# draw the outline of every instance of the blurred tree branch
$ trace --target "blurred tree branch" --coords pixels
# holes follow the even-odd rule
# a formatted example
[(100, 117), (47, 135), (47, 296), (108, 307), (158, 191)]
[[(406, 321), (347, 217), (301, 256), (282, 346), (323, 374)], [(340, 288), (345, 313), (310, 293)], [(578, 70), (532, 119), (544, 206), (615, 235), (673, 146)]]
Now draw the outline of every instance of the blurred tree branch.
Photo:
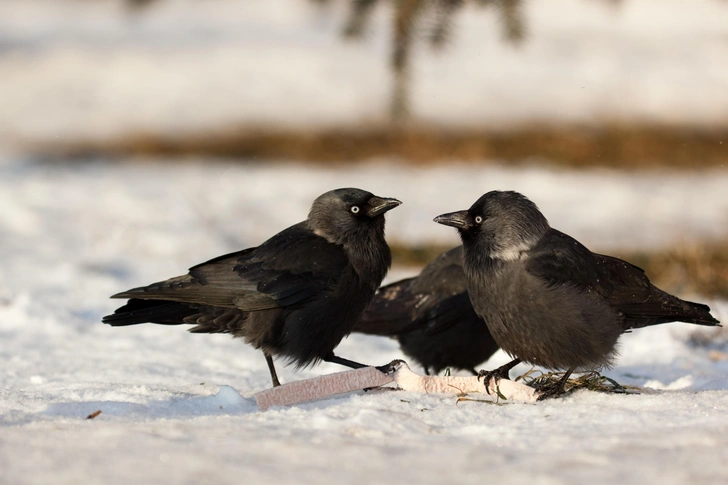
[[(466, 5), (466, 0), (350, 0), (350, 12), (342, 32), (345, 38), (358, 40), (363, 38), (378, 4), (390, 3), (392, 7), (392, 41), (390, 63), (393, 75), (393, 90), (390, 102), (390, 115), (393, 122), (403, 124), (410, 116), (410, 76), (411, 54), (415, 39), (424, 37), (433, 49), (443, 50), (452, 37), (455, 14)], [(491, 7), (496, 9), (501, 20), (504, 40), (513, 44), (519, 44), (525, 39), (526, 31), (521, 0), (470, 0), (479, 7)], [(434, 25), (420, 22), (421, 18), (430, 15), (434, 20)], [(320, 4), (329, 2), (329, 0), (310, 0)]]
[[(392, 22), (392, 40), (390, 62), (393, 78), (393, 88), (389, 108), (391, 120), (396, 123), (405, 123), (410, 115), (410, 88), (411, 80), (410, 71), (413, 45), (418, 38), (425, 39), (432, 49), (443, 51), (452, 38), (456, 15), (467, 4), (468, 0), (346, 0), (350, 3), (349, 14), (342, 31), (343, 36), (348, 39), (359, 40), (363, 38), (377, 6), (381, 4), (391, 4)], [(526, 32), (523, 10), (523, 0), (469, 0), (473, 4), (482, 8), (493, 8), (497, 11), (502, 27), (502, 36), (505, 41), (517, 45), (524, 41)], [(131, 10), (141, 11), (159, 0), (124, 0)], [(308, 0), (320, 7), (327, 7), (334, 3), (333, 0)], [(425, 16), (433, 22), (419, 22)], [(617, 3), (622, 0), (602, 0)]]

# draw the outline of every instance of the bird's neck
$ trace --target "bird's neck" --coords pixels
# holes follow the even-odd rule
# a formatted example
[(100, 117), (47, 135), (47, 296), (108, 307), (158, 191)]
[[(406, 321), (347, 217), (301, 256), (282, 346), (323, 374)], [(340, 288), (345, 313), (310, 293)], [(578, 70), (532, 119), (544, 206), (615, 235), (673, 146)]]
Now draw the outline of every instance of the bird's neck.
[(353, 235), (345, 240), (343, 246), (347, 253), (352, 265), (357, 273), (363, 285), (367, 286), (371, 286), (374, 291), (378, 288), (391, 265), (391, 251), (385, 240), (383, 230), (374, 232), (367, 231), (357, 235)]
[(464, 271), (475, 276), (476, 275), (483, 273), (483, 271), (494, 271), (506, 264), (507, 260), (493, 257), (488, 251), (484, 251), (477, 247), (473, 247), (466, 251), (464, 258)]
[(463, 261), (463, 270), (469, 279), (477, 279), (486, 278), (506, 266), (507, 262), (518, 258), (517, 254), (514, 247), (514, 253), (505, 253), (494, 246), (492, 238), (473, 237), (463, 234), (463, 246), (464, 250)]
[(522, 231), (518, 234), (508, 234), (496, 235), (485, 233), (472, 234), (468, 232), (461, 232), (460, 234), (465, 251), (471, 253), (472, 257), (476, 255), (480, 258), (505, 261), (514, 261), (520, 259), (524, 253), (533, 248), (543, 236), (543, 233), (524, 234)]

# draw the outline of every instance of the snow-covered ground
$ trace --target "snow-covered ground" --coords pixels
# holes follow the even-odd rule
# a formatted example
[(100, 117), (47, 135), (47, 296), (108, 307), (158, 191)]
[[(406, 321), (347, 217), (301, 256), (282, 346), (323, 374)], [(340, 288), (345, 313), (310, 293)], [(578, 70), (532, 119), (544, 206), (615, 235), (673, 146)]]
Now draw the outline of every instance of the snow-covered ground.
[[(679, 323), (635, 331), (622, 338), (617, 366), (605, 374), (621, 382), (651, 389), (640, 395), (606, 395), (588, 392), (534, 405), (457, 402), (454, 397), (393, 392), (356, 393), (309, 404), (258, 412), (250, 395), (270, 385), (263, 354), (224, 335), (191, 335), (179, 327), (145, 326), (113, 329), (100, 323), (100, 317), (118, 306), (107, 296), (123, 289), (183, 273), (187, 267), (225, 252), (258, 244), (269, 235), (304, 218), (311, 200), (325, 189), (353, 185), (405, 201), (388, 215), (388, 238), (402, 242), (456, 243), (455, 232), (430, 222), (440, 212), (464, 208), (485, 191), (496, 188), (518, 188), (537, 202), (553, 224), (595, 248), (612, 249), (677, 244), (687, 238), (726, 235), (728, 172), (627, 174), (605, 171), (570, 172), (457, 165), (419, 169), (381, 162), (349, 169), (312, 168), (294, 164), (236, 165), (199, 160), (181, 164), (138, 160), (133, 163), (57, 165), (8, 156), (0, 157), (0, 384), (0, 484), (153, 483), (345, 483), (355, 485), (377, 482), (433, 484), (452, 483), (580, 484), (584, 483), (663, 484), (725, 483), (728, 478), (728, 360), (710, 360), (708, 351), (728, 352), (725, 339), (706, 349), (689, 344), (693, 331), (714, 332)], [(355, 360), (381, 365), (402, 355), (392, 340), (356, 335), (345, 340), (336, 353)], [(342, 369), (327, 363), (298, 373), (280, 366), (281, 379), (287, 382)], [(718, 319), (728, 319), (728, 302), (708, 301)], [(484, 367), (500, 365), (507, 357), (499, 352)], [(411, 273), (413, 268), (396, 268), (395, 277)], [(103, 412), (94, 420), (83, 419), (97, 409)]]
[[(364, 41), (343, 42), (340, 34), (346, 21), (347, 2), (333, 2), (333, 8), (321, 8), (306, 0), (251, 1), (247, 0), (161, 0), (139, 15), (128, 12), (120, 0), (2, 0), (0, 10), (0, 143), (91, 137), (114, 137), (138, 131), (172, 133), (242, 124), (304, 127), (385, 121), (393, 85), (389, 68), (391, 21), (390, 2), (380, 2)], [(507, 126), (521, 123), (554, 122), (600, 123), (606, 121), (699, 124), (725, 124), (728, 110), (728, 6), (721, 0), (633, 0), (618, 2), (579, 0), (524, 1), (527, 40), (519, 48), (503, 43), (501, 25), (494, 9), (479, 9), (470, 2), (455, 17), (454, 37), (442, 56), (432, 52), (419, 37), (412, 52), (412, 112), (417, 120), (449, 125)]]

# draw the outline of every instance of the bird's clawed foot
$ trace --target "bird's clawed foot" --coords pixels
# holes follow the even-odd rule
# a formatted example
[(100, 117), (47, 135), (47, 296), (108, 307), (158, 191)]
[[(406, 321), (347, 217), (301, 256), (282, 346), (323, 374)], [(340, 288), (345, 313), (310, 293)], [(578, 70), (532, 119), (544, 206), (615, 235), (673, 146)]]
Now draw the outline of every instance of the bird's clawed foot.
[[(401, 368), (405, 361), (400, 359), (396, 359), (385, 365), (375, 367), (378, 371), (388, 376), (391, 376)], [(379, 389), (376, 387), (369, 388), (364, 388), (365, 393), (374, 389)]]
[(487, 394), (491, 394), (489, 386), (490, 380), (493, 379), (495, 387), (501, 379), (509, 380), (509, 373), (511, 369), (521, 362), (519, 358), (514, 360), (495, 369), (490, 371), (482, 370), (477, 373), (478, 380), (483, 379), (485, 389)]
[(489, 371), (484, 370), (480, 370), (477, 375), (478, 380), (483, 379), (485, 390), (487, 394), (491, 394), (489, 384), (492, 378), (494, 380), (494, 384), (496, 387), (501, 379), (509, 380), (509, 375), (508, 371), (502, 372), (500, 367), (496, 369)]
[(381, 366), (377, 366), (376, 369), (381, 372), (387, 375), (390, 375), (399, 370), (404, 363), (406, 362), (400, 359), (395, 359), (389, 363)]

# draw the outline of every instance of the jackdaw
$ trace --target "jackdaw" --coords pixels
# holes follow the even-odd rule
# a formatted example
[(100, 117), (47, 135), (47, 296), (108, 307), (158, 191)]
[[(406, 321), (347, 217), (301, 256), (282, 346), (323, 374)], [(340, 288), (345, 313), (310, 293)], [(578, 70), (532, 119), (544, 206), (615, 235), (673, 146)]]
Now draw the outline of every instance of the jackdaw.
[(463, 247), (459, 246), (441, 254), (425, 267), (417, 277), (406, 279), (381, 287), (355, 327), (353, 332), (393, 337), (397, 339), (403, 352), (422, 366), (428, 376), (432, 372), (436, 374), (446, 368), (462, 369), (477, 374), (474, 367), (488, 359), (498, 348), (485, 323), (475, 312), (467, 293), (465, 276), (463, 272)]
[(521, 194), (513, 191), (491, 191), (482, 196), (467, 210), (440, 215), (434, 221), (457, 229), (464, 245), (464, 268), (470, 298), (477, 313), (483, 318), (496, 341), (514, 360), (492, 372), (482, 372), (483, 377), (508, 378), (508, 371), (521, 361), (551, 369), (567, 369), (554, 393), (559, 393), (572, 372), (609, 367), (614, 359), (615, 345), (620, 335), (632, 329), (676, 321), (709, 326), (718, 326), (720, 322), (711, 316), (709, 306), (682, 300), (655, 287), (640, 268), (617, 258), (593, 253), (573, 238), (552, 228), (534, 203)]
[(274, 387), (279, 385), (272, 356), (283, 356), (298, 369), (324, 360), (356, 368), (364, 365), (336, 356), (333, 350), (352, 329), (375, 293), (391, 264), (391, 253), (384, 236), (385, 220), (383, 214), (402, 203), (396, 199), (379, 197), (360, 189), (344, 188), (325, 193), (314, 200), (307, 219), (278, 233), (259, 246), (221, 256), (191, 268), (188, 274), (116, 294), (111, 297), (131, 299), (114, 313), (103, 318), (103, 322), (115, 326), (155, 323), (168, 325), (193, 324), (192, 333), (229, 333), (262, 350), (266, 359)]

